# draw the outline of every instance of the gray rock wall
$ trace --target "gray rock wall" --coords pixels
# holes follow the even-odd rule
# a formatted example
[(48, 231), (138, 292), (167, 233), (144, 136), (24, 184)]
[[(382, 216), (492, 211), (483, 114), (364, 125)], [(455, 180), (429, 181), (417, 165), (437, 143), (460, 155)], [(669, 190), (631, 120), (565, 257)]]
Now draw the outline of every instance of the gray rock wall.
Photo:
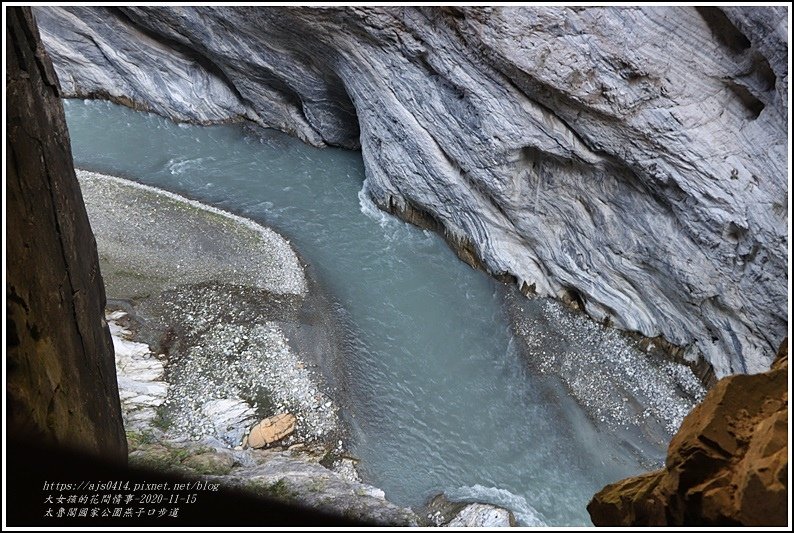
[(104, 317), (105, 293), (99, 269), (96, 246), (74, 172), (69, 139), (55, 74), (40, 39), (29, 8), (9, 8), (6, 13), (7, 110), (6, 165), (7, 232), (6, 307), (7, 427), (9, 442), (37, 447), (56, 445), (76, 449), (126, 464), (127, 446), (121, 415), (111, 339)]
[(361, 148), (367, 172), (365, 190), (380, 207), (396, 212), (424, 212), (442, 225), (452, 240), (466, 245), (493, 274), (509, 274), (539, 294), (580, 299), (589, 315), (650, 337), (661, 336), (712, 363), (717, 375), (765, 370), (787, 327), (787, 11), (782, 7), (693, 8), (689, 7), (354, 8), (170, 7), (87, 8), (63, 7), (36, 9), (44, 40), (68, 95), (106, 97), (178, 119), (209, 123), (244, 119), (283, 130), (313, 144)]

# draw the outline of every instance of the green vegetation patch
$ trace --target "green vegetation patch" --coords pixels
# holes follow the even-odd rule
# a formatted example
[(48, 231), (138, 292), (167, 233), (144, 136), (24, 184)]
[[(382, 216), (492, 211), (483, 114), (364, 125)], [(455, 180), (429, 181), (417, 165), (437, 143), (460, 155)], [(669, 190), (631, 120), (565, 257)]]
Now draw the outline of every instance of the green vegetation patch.
[(268, 498), (275, 499), (281, 501), (294, 501), (298, 496), (296, 492), (290, 488), (286, 480), (283, 478), (275, 482), (270, 482), (260, 479), (253, 479), (248, 481), (243, 485), (243, 489), (258, 496)]

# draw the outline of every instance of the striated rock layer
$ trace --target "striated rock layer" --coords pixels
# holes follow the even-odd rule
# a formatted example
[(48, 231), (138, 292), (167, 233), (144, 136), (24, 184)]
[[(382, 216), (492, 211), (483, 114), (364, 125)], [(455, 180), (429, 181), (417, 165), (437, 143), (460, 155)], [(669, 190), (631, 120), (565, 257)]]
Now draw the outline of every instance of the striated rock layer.
[(110, 334), (103, 316), (105, 293), (98, 265), (97, 250), (73, 168), (70, 144), (56, 78), (28, 8), (9, 8), (7, 12), (7, 135), (6, 142), (7, 246), (6, 295), (7, 317), (7, 415), (9, 439), (40, 446), (53, 444), (74, 448), (115, 461), (126, 462), (127, 445), (123, 429)]
[(741, 375), (730, 376), (719, 381), (702, 402), (687, 417), (669, 446), (665, 469), (621, 481), (606, 487), (596, 494), (588, 506), (593, 523), (598, 526), (781, 526), (787, 525), (788, 494), (788, 355), (785, 343), (769, 372), (751, 376)]
[(270, 8), (208, 7), (37, 8), (39, 24), (67, 95), (106, 98), (182, 120), (210, 123), (243, 120), (286, 131), (310, 143), (361, 149), (367, 173), (365, 192), (381, 207), (414, 220), (433, 220), (467, 258), (495, 274), (514, 278), (525, 291), (577, 300), (592, 317), (684, 347), (690, 361), (703, 356), (719, 375), (765, 371), (786, 329), (788, 28), (785, 7), (499, 8)]

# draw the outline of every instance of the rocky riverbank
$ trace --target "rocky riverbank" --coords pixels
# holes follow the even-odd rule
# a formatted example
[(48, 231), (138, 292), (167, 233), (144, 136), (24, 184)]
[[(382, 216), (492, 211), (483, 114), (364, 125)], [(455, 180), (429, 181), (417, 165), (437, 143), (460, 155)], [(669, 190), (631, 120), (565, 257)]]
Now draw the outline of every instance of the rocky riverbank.
[[(662, 451), (680, 426), (685, 416), (704, 397), (706, 390), (691, 368), (684, 361), (673, 361), (664, 351), (645, 339), (639, 341), (620, 331), (603, 324), (599, 324), (551, 299), (526, 298), (514, 287), (504, 287), (505, 303), (515, 340), (524, 360), (533, 373), (560, 380), (594, 425), (609, 433), (647, 468), (659, 467), (663, 458)], [(586, 422), (573, 422), (569, 424), (580, 429)], [(585, 373), (582, 368), (598, 369)]]
[(226, 486), (362, 522), (392, 525), (511, 525), (515, 521), (508, 510), (480, 503), (448, 503), (443, 515), (428, 508), (416, 513), (388, 502), (381, 489), (362, 483), (355, 469), (356, 459), (346, 454), (344, 432), (329, 375), (333, 378), (335, 344), (332, 320), (316, 283), (307, 278), (301, 261), (285, 239), (265, 227), (176, 195), (111, 176), (77, 170), (96, 240), (110, 300), (106, 314), (114, 345), (122, 411), (129, 444), (131, 465), (219, 482)]
[[(176, 195), (114, 177), (78, 170), (77, 174), (95, 235), (109, 299), (106, 317), (113, 338), (120, 394), (132, 465), (215, 479), (225, 484), (354, 519), (381, 524), (415, 525), (415, 513), (387, 502), (382, 491), (360, 482), (351, 457), (347, 457), (337, 409), (330, 388), (318, 370), (317, 343), (330, 349), (322, 355), (333, 358), (327, 323), (316, 319), (302, 333), (301, 310), (313, 296), (299, 259), (286, 240), (267, 228)], [(292, 422), (283, 433), (255, 442), (250, 431), (262, 420), (279, 414)], [(304, 352), (316, 357), (304, 359)]]
[(169, 437), (216, 438), (232, 447), (240, 445), (247, 429), (264, 417), (289, 411), (299, 419), (294, 434), (287, 439), (287, 445), (298, 441), (319, 442), (340, 446), (337, 409), (313, 362), (301, 360), (301, 336), (286, 337), (284, 325), (300, 328), (299, 311), (309, 296), (302, 266), (286, 240), (267, 228), (169, 193), (100, 174), (77, 171), (95, 234), (104, 276), (116, 332), (152, 347), (151, 372), (162, 366), (168, 390), (151, 423), (161, 427)]

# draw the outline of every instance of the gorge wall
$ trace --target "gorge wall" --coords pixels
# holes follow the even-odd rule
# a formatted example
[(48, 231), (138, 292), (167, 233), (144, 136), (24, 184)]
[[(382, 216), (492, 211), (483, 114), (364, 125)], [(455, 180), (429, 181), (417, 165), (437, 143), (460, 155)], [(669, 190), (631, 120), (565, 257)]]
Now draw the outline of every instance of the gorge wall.
[(6, 305), (7, 309), (7, 427), (9, 440), (33, 446), (56, 445), (87, 452), (115, 462), (126, 463), (127, 447), (121, 416), (111, 337), (104, 320), (105, 290), (99, 271), (97, 251), (75, 174), (57, 78), (42, 44), (29, 8), (9, 8), (6, 13), (7, 109), (6, 165), (7, 223)]
[(208, 123), (245, 120), (294, 134), (310, 144), (361, 148), (367, 173), (364, 189), (380, 207), (409, 216), (431, 217), (493, 274), (513, 275), (526, 291), (578, 300), (591, 317), (684, 347), (688, 358), (705, 357), (718, 375), (765, 371), (787, 328), (787, 90), (787, 13), (785, 7), (463, 8), (43, 7), (35, 11), (66, 96), (105, 98), (181, 120)]

